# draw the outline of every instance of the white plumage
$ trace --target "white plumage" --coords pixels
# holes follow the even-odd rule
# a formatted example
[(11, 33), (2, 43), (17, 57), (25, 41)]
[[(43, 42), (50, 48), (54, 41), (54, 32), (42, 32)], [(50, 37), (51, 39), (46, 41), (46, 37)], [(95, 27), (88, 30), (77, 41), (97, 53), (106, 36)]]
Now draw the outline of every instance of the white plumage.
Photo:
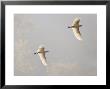
[(83, 25), (79, 25), (80, 19), (79, 18), (75, 18), (73, 21), (72, 26), (71, 26), (67, 28), (72, 28), (72, 30), (74, 34), (74, 35), (78, 40), (82, 40), (81, 34), (79, 30), (79, 26), (80, 27)]
[(46, 49), (42, 46), (41, 46), (37, 49), (37, 53), (39, 56), (41, 61), (44, 66), (47, 66), (47, 61), (45, 56), (45, 52), (49, 52), (44, 50)]

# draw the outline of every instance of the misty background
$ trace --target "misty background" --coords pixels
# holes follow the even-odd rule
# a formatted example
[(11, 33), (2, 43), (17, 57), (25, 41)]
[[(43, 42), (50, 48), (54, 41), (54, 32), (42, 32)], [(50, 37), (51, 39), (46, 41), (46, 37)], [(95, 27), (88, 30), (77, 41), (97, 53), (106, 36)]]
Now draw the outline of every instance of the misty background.
[[(15, 14), (14, 17), (14, 75), (19, 76), (51, 76), (55, 75), (56, 76), (96, 76), (97, 74), (97, 15), (95, 14)], [(76, 39), (72, 31), (72, 30), (66, 27), (71, 26), (72, 22), (75, 17), (81, 18), (80, 19), (80, 24), (83, 25), (80, 29), (82, 35), (83, 41), (80, 41)], [(46, 55), (48, 66), (46, 67), (42, 64), (38, 55), (34, 55), (34, 54), (37, 50), (40, 45), (44, 45), (45, 46), (45, 50), (49, 50), (49, 51)]]

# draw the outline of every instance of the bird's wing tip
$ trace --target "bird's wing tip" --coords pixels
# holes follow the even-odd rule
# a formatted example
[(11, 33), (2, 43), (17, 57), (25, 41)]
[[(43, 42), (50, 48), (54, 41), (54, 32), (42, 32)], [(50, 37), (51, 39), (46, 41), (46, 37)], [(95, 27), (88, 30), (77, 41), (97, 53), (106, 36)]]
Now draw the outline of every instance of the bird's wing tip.
[(83, 41), (83, 39), (81, 38), (77, 40)]
[(44, 66), (47, 66), (49, 64), (44, 64)]
[(83, 39), (78, 39), (79, 41), (83, 41)]

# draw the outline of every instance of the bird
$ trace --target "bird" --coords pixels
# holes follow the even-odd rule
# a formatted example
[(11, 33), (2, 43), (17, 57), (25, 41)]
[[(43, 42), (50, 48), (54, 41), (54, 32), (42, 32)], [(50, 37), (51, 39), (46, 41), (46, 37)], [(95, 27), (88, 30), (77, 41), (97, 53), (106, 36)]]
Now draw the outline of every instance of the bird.
[(81, 34), (79, 28), (80, 27), (83, 25), (79, 25), (80, 19), (79, 18), (75, 18), (73, 21), (72, 26), (68, 26), (68, 28), (71, 28), (73, 32), (75, 37), (79, 40), (82, 40)]
[(50, 52), (49, 51), (45, 51), (45, 48), (43, 46), (39, 46), (41, 47), (38, 47), (37, 52), (33, 53), (36, 54), (38, 54), (43, 65), (46, 66), (47, 66), (47, 61), (45, 55), (46, 52)]

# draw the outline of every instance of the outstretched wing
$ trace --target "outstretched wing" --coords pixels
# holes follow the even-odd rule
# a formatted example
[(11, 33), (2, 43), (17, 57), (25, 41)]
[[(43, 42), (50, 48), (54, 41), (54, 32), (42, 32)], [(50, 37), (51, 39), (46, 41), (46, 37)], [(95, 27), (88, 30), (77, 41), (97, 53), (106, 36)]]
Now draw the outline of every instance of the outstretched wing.
[(47, 65), (47, 61), (46, 60), (44, 48), (38, 48), (37, 52), (43, 65), (46, 66)]
[(41, 61), (44, 66), (47, 66), (47, 60), (46, 62), (45, 52), (41, 52), (43, 53), (38, 53), (39, 56)]
[(80, 21), (80, 19), (79, 18), (75, 18), (73, 21), (72, 26), (78, 26)]
[(79, 30), (79, 28), (72, 28), (74, 35), (78, 40), (82, 40), (81, 34)]

